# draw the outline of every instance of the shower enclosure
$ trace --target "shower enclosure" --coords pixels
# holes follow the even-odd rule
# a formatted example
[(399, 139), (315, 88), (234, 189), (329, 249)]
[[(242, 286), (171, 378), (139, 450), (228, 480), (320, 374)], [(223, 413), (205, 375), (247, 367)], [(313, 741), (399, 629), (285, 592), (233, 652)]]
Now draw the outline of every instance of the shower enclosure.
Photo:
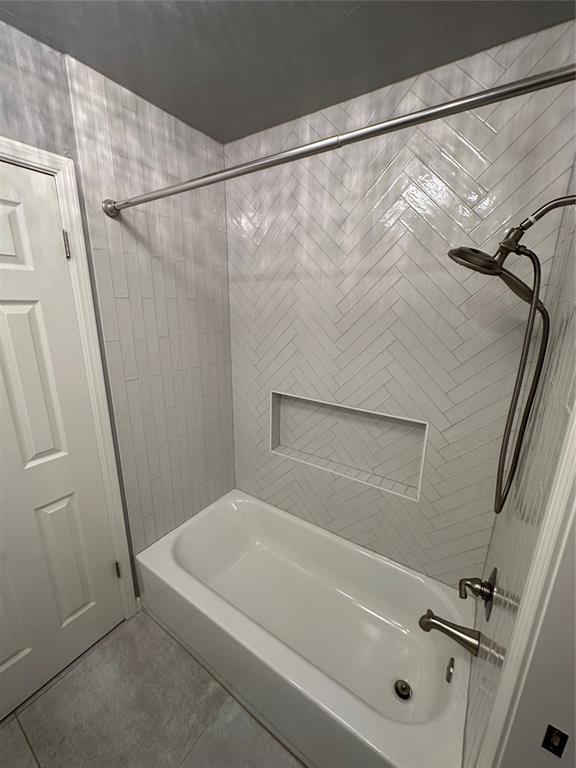
[[(569, 143), (571, 91), (574, 75), (567, 26), (500, 48), (236, 142), (220, 148), (95, 77), (77, 63), (69, 65), (91, 236), (97, 243), (100, 301), (114, 310), (102, 313), (130, 520), (146, 605), (311, 765), (324, 753), (306, 728), (318, 722), (342, 749), (359, 750), (381, 765), (408, 765), (410, 736), (417, 730), (443, 742), (445, 764), (459, 765), (463, 728), (467, 729), (464, 765), (474, 765), (509, 640), (510, 614), (496, 598), (488, 625), (480, 611), (474, 626), (471, 600), (460, 602), (453, 588), (461, 578), (481, 583), (497, 565), (496, 597), (506, 593), (515, 556), (484, 564), (494, 520), (515, 529), (521, 516), (534, 518), (521, 460), (500, 518), (492, 513), (498, 456), (526, 329), (526, 299), (551, 313), (550, 350), (544, 362), (543, 386), (551, 386), (547, 370), (564, 348), (556, 301), (533, 302), (529, 257), (513, 253), (506, 264), (508, 283), (463, 269), (445, 256), (462, 242), (489, 253), (505, 229), (554, 198), (566, 195), (574, 152)], [(545, 291), (560, 262), (555, 247), (560, 213), (526, 233), (526, 246), (540, 257)], [(422, 633), (417, 620), (428, 609), (482, 636), (477, 658), (438, 632)], [(402, 645), (377, 672), (346, 677), (384, 638), (403, 638), (411, 664), (401, 667)], [(467, 720), (451, 731), (446, 716), (460, 696), (467, 666), (471, 667)], [(86, 114), (86, 92), (93, 108), (105, 94), (110, 126), (96, 132)], [(527, 461), (548, 433), (528, 426), (522, 451)], [(434, 669), (423, 671), (408, 650), (418, 647)], [(530, 423), (540, 423), (542, 408), (537, 395)], [(406, 607), (395, 604), (390, 584), (406, 596)], [(293, 703), (273, 713), (274, 696)], [(480, 682), (483, 675), (496, 681), (490, 690)], [(193, 618), (199, 630), (194, 638), (187, 632)], [(430, 698), (440, 703), (435, 711), (424, 706)], [(140, 189), (159, 190), (131, 198)]]
[[(408, 766), (416, 764), (458, 766), (464, 729), (456, 714), (463, 711), (469, 663), (466, 653), (494, 655), (489, 643), (473, 625), (470, 604), (457, 604), (431, 580), (295, 519), (253, 498), (232, 492), (137, 556), (146, 608), (193, 651), (250, 708), (304, 760), (311, 764)], [(272, 389), (269, 404), (270, 452), (404, 498), (420, 501), (428, 438), (428, 423), (403, 418)], [(568, 195), (545, 204), (505, 236), (494, 258), (473, 247), (450, 249), (451, 260), (486, 275), (498, 275), (517, 297), (531, 305), (498, 464), (494, 512), (500, 513), (511, 488), (544, 362), (549, 332), (549, 316), (540, 298), (541, 270), (537, 255), (519, 242), (524, 233), (550, 209), (576, 203), (576, 196)], [(281, 152), (118, 202), (106, 199), (102, 210), (115, 220), (123, 210), (328, 152), (355, 143), (575, 80), (576, 68), (572, 65)], [(521, 393), (537, 312), (542, 318), (540, 346), (506, 477), (508, 446)], [(529, 257), (534, 274), (532, 287), (502, 265), (511, 253)], [(357, 448), (370, 442), (404, 447), (402, 463), (374, 459), (378, 451)], [(460, 578), (474, 597), (497, 596), (496, 570), (489, 584), (477, 578)], [(418, 631), (417, 617), (426, 604), (428, 612), (419, 619), (419, 629), (442, 631), (427, 637)], [(406, 739), (405, 725), (418, 728), (418, 737)], [(298, 606), (298, 622), (291, 616), (291, 606)], [(439, 619), (427, 604), (444, 614)], [(374, 586), (383, 585), (381, 597)]]

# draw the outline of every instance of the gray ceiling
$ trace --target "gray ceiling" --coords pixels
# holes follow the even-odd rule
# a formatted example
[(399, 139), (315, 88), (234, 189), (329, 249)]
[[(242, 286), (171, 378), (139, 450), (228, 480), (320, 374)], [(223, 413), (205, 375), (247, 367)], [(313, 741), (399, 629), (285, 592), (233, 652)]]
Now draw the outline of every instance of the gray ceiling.
[(575, 5), (571, 0), (391, 0), (367, 1), (216, 0), (167, 0), (161, 1), (89, 0), (0, 0), (0, 19), (87, 64), (194, 127), (225, 143), (283, 122), (573, 17)]

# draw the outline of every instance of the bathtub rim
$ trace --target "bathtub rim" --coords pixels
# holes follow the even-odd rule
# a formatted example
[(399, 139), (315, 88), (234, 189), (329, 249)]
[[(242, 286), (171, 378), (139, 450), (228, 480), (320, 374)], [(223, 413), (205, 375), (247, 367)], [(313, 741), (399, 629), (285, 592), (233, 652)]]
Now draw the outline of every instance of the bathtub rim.
[(206, 516), (215, 506), (225, 502), (245, 502), (254, 503), (271, 509), (279, 516), (290, 523), (311, 531), (316, 535), (343, 546), (350, 551), (359, 551), (373, 561), (384, 563), (395, 570), (405, 573), (423, 583), (430, 584), (443, 594), (462, 621), (474, 621), (474, 612), (469, 604), (462, 602), (457, 602), (453, 599), (459, 595), (456, 588), (394, 560), (386, 555), (374, 551), (347, 538), (281, 509), (245, 492), (233, 489), (220, 497), (174, 529), (168, 532), (155, 542), (136, 555), (135, 559), (141, 561), (141, 557), (162, 542), (166, 545), (170, 544), (170, 553), (180, 568), (202, 584), (201, 580), (191, 574), (174, 558), (173, 547), (180, 535), (197, 520)]

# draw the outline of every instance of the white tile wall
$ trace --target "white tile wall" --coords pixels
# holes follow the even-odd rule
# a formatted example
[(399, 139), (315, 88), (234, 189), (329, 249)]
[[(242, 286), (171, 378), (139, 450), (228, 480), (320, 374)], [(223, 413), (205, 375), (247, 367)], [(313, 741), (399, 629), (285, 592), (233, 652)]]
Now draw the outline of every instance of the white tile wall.
[[(483, 567), (494, 518), (492, 510), (497, 455), (517, 363), (527, 309), (500, 282), (466, 270), (447, 259), (448, 248), (466, 243), (493, 252), (508, 225), (518, 222), (541, 203), (566, 191), (574, 153), (572, 137), (574, 103), (572, 86), (560, 86), (226, 183), (227, 197), (234, 405), (236, 486), (330, 530), (448, 583)], [(421, 500), (415, 503), (268, 452), (270, 390), (426, 420), (430, 426)], [(227, 145), (227, 166), (562, 65), (573, 58), (573, 25), (558, 26)], [(525, 239), (546, 261), (554, 251), (560, 216), (549, 216)], [(527, 264), (517, 263), (518, 274), (527, 275)]]
[(114, 410), (134, 550), (138, 552), (234, 486), (233, 438), (224, 188), (217, 187), (171, 198), (124, 213), (115, 221), (104, 216), (100, 207), (103, 197), (119, 199), (223, 167), (223, 147), (75, 60), (67, 58), (80, 168)]
[[(550, 493), (570, 414), (574, 410), (576, 399), (576, 253), (575, 247), (576, 213), (573, 208), (565, 208), (562, 216), (560, 234), (551, 267), (545, 302), (551, 314), (551, 336), (545, 371), (524, 449), (519, 471), (504, 510), (496, 520), (484, 570), (484, 579), (495, 565), (498, 569), (498, 587), (500, 598), (495, 601), (490, 621), (485, 623), (482, 610), (477, 612), (478, 626), (495, 653), (484, 658), (474, 659), (472, 664), (466, 737), (465, 768), (489, 768), (476, 762), (503, 667), (494, 662), (508, 647), (515, 621), (517, 607), (521, 600)], [(572, 192), (576, 189), (576, 168), (569, 187)]]

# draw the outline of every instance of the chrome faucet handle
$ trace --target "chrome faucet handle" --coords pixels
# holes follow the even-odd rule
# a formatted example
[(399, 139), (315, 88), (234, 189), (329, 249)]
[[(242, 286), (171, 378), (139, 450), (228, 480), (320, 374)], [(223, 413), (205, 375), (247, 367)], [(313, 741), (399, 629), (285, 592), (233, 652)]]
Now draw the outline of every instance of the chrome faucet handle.
[(459, 584), (459, 595), (461, 599), (466, 599), (469, 593), (476, 598), (482, 599), (485, 603), (485, 613), (487, 621), (490, 616), (496, 583), (497, 571), (495, 567), (491, 573), (489, 579), (485, 581), (477, 577), (460, 579)]

